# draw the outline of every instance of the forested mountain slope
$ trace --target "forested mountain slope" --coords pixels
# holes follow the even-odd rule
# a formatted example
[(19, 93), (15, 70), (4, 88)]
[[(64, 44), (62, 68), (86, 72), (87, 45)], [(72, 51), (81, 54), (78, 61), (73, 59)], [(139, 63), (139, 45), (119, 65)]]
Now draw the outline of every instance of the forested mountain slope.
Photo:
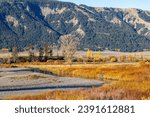
[(70, 33), (75, 34), (79, 36), (81, 40), (80, 45), (80, 49), (89, 48), (94, 50), (99, 49), (103, 49), (107, 48), (113, 50), (120, 47), (121, 51), (141, 51), (144, 49), (150, 49), (150, 11), (146, 11), (138, 9), (130, 9), (108, 8), (96, 8), (83, 5), (77, 5), (72, 3), (56, 1), (48, 0), (20, 0), (16, 1), (8, 0), (2, 0), (0, 3), (0, 48), (4, 47), (8, 47), (17, 46), (21, 51), (25, 47), (30, 44), (38, 46), (42, 45), (47, 42), (50, 43), (56, 43), (61, 35), (69, 34)]

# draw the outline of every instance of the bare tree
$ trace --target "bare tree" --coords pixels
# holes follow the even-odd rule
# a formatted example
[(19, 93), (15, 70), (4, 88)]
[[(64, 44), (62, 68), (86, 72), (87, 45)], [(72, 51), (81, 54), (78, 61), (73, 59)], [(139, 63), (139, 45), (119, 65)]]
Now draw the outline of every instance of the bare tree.
[(49, 44), (48, 43), (44, 44), (44, 55), (45, 53), (44, 60), (46, 61), (51, 57), (53, 56), (53, 44)]
[(34, 49), (32, 45), (29, 45), (28, 48), (29, 60), (31, 63), (33, 61), (35, 56)]
[(45, 55), (44, 58), (46, 62), (48, 60), (49, 52), (49, 47), (47, 43), (44, 45), (44, 51)]
[(41, 47), (39, 50), (39, 61), (42, 62), (43, 60), (44, 53), (44, 49)]
[(17, 47), (13, 47), (12, 50), (12, 58), (14, 63), (16, 63), (18, 58), (18, 54)]
[(53, 50), (54, 44), (50, 44), (48, 54), (49, 52), (49, 56), (52, 57), (53, 55)]
[(70, 34), (62, 36), (61, 36), (59, 41), (61, 48), (62, 51), (65, 59), (67, 62), (72, 62), (73, 57), (77, 50), (77, 48), (79, 44), (79, 38)]

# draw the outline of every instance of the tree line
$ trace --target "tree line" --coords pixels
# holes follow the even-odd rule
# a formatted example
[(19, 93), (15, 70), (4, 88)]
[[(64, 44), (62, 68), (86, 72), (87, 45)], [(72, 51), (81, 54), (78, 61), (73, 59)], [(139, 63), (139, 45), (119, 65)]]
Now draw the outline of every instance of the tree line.
[[(12, 49), (11, 56), (11, 61), (10, 59), (6, 62), (9, 63), (16, 63), (20, 61), (26, 61), (31, 62), (36, 61), (43, 62), (47, 62), (47, 60), (52, 59), (53, 59), (53, 51), (54, 45), (57, 49), (59, 48), (62, 52), (62, 58), (67, 62), (72, 62), (73, 57), (77, 50), (79, 43), (80, 45), (79, 39), (78, 37), (74, 35), (68, 34), (69, 35), (65, 35), (61, 36), (58, 42), (58, 45), (51, 44), (45, 43), (43, 47), (39, 47), (36, 51), (34, 46), (30, 44), (26, 49), (27, 53), (28, 51), (28, 56), (23, 58), (24, 57), (19, 57), (17, 47), (13, 47)], [(37, 51), (38, 49), (38, 57), (35, 55)], [(59, 59), (59, 58), (60, 57), (56, 58)], [(25, 60), (22, 60), (23, 59)]]

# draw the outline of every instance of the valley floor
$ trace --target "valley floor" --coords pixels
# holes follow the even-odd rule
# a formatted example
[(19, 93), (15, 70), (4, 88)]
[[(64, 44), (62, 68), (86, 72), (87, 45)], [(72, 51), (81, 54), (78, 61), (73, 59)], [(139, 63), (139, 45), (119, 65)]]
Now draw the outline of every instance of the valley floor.
[(40, 92), (42, 92), (50, 90), (65, 90), (70, 89), (70, 90), (82, 88), (88, 88), (95, 87), (103, 85), (103, 82), (96, 80), (92, 80), (77, 78), (61, 77), (50, 74), (46, 74), (38, 72), (38, 69), (36, 72), (35, 69), (27, 68), (23, 68), (19, 67), (17, 68), (0, 68), (0, 98), (18, 96), (23, 94), (26, 95), (28, 94), (33, 95), (33, 94), (35, 95)]
[[(19, 64), (15, 66), (21, 66), (33, 68), (38, 68), (38, 69), (51, 72), (51, 73), (61, 77), (71, 77), (75, 78), (76, 77), (84, 79), (94, 80), (107, 82), (111, 82), (111, 83), (103, 85), (104, 86), (89, 88), (82, 89), (66, 90), (50, 90), (45, 92), (40, 92), (36, 95), (32, 95), (32, 94), (9, 97), (5, 98), (6, 99), (40, 99), (44, 100), (47, 99), (49, 100), (54, 99), (77, 100), (75, 99), (84, 100), (115, 100), (129, 100), (127, 99), (133, 100), (150, 99), (150, 63), (146, 62), (142, 62), (138, 63), (131, 63), (129, 64), (125, 63), (109, 64), (110, 63), (103, 64), (105, 63), (97, 64), (87, 64), (59, 65), (49, 65), (45, 63), (34, 63)], [(11, 66), (6, 66), (9, 67)]]

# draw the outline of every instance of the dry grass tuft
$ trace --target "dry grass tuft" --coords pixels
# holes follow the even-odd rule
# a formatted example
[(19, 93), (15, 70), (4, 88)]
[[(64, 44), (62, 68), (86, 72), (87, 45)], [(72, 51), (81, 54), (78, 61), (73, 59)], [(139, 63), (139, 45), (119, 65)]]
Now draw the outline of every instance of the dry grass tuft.
[(20, 79), (32, 80), (36, 80), (42, 78), (46, 78), (46, 77), (35, 75), (30, 75), (26, 76), (21, 76), (15, 77), (12, 79), (20, 80), (18, 79), (22, 80)]
[(11, 68), (18, 67), (13, 64), (0, 64), (0, 68)]

